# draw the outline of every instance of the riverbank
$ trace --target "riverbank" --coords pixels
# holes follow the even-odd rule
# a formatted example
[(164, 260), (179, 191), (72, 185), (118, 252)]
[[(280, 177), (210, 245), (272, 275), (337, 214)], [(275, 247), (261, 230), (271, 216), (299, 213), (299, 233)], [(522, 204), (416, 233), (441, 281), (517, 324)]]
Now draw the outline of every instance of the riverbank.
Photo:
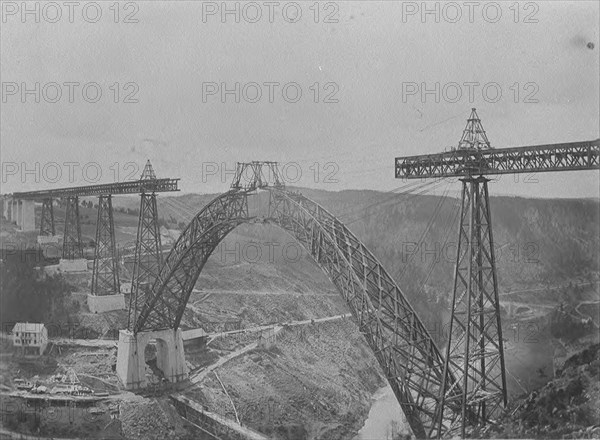
[(363, 426), (353, 440), (393, 440), (403, 438), (410, 435), (410, 430), (400, 406), (389, 384), (379, 389), (373, 394), (371, 407), (367, 418)]

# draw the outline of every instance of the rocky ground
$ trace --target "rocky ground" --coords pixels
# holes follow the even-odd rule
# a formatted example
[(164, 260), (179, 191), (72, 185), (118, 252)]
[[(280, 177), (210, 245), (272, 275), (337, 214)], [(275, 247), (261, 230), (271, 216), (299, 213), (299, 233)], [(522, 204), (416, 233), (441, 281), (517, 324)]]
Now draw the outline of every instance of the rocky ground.
[(539, 389), (512, 402), (511, 407), (500, 423), (502, 427), (489, 433), (490, 438), (600, 438), (600, 344), (595, 344), (567, 360), (562, 370), (558, 371), (555, 378)]
[(192, 440), (199, 439), (196, 429), (179, 416), (175, 409), (169, 403), (166, 397), (148, 398), (140, 400), (135, 400), (122, 403), (120, 409), (120, 420), (122, 424), (124, 438), (129, 439), (168, 440)]
[(342, 320), (333, 322), (287, 328), (280, 333), (275, 344), (269, 348), (253, 350), (229, 362), (218, 370), (219, 379), (211, 373), (199, 388), (187, 391), (187, 395), (206, 405), (214, 411), (233, 419), (238, 416), (241, 422), (276, 439), (329, 439), (352, 438), (361, 427), (368, 412), (371, 396), (384, 382), (379, 366), (353, 322)]

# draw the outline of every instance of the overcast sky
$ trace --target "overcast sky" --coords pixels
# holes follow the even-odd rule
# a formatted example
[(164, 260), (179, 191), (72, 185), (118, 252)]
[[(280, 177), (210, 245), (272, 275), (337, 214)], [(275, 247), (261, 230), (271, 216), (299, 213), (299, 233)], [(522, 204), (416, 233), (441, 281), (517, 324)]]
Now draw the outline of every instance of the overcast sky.
[[(528, 2), (515, 7), (513, 2), (481, 2), (471, 11), (466, 3), (427, 3), (433, 13), (422, 15), (421, 2), (333, 2), (320, 4), (318, 18), (312, 2), (298, 2), (300, 9), (283, 1), (271, 11), (263, 2), (239, 5), (240, 14), (221, 15), (221, 2), (122, 2), (117, 15), (112, 2), (82, 3), (69, 13), (68, 7), (39, 5), (39, 24), (34, 13), (22, 15), (21, 2), (4, 2), (1, 29), (1, 131), (2, 193), (131, 179), (130, 161), (140, 165), (132, 174), (137, 178), (147, 158), (151, 160), (159, 177), (180, 177), (182, 191), (206, 193), (226, 190), (235, 161), (272, 160), (286, 163), (290, 182), (299, 168), (303, 174), (297, 185), (333, 190), (364, 189), (390, 190), (404, 184), (394, 178), (394, 156), (439, 152), (458, 143), (471, 107), (476, 107), (492, 145), (496, 148), (598, 139), (599, 135), (599, 2)], [(598, 171), (505, 176), (491, 187), (492, 194), (513, 194), (535, 197), (599, 197)], [(239, 104), (234, 93), (221, 97), (220, 88), (234, 89), (239, 82)], [(22, 96), (22, 88), (34, 89), (39, 82), (39, 91)], [(69, 103), (69, 82), (78, 83)], [(68, 162), (78, 162), (71, 179)], [(97, 88), (103, 93), (99, 101), (92, 103)], [(422, 86), (434, 92), (421, 96)], [(96, 178), (97, 162), (103, 174)], [(298, 89), (303, 95), (294, 102)]]

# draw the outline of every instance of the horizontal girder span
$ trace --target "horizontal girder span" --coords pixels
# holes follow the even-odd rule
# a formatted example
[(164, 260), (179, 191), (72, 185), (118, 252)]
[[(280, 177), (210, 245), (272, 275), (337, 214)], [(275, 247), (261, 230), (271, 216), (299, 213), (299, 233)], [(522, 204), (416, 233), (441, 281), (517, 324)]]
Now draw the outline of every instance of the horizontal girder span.
[(19, 199), (41, 200), (51, 198), (103, 195), (134, 194), (154, 192), (168, 192), (179, 191), (178, 186), (179, 179), (165, 178), (149, 180), (151, 179), (115, 183), (84, 186), (25, 192), (17, 192), (12, 194), (12, 198)]
[(459, 149), (437, 154), (402, 157), (395, 158), (395, 177), (407, 179), (455, 177), (471, 175), (487, 175), (578, 170), (587, 170), (600, 169), (600, 140), (579, 142), (498, 149)]

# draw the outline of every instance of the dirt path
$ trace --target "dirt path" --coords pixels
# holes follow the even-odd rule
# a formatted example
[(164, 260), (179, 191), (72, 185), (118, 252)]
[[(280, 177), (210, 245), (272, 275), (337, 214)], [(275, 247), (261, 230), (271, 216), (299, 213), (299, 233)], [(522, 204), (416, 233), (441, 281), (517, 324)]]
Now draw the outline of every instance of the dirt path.
[[(337, 297), (340, 295), (337, 293), (331, 293), (311, 292), (301, 293), (297, 292), (277, 291), (266, 291), (244, 290), (203, 290), (193, 289), (193, 293), (210, 294), (223, 294), (246, 295), (253, 295), (276, 296), (282, 295), (289, 296), (315, 296), (319, 297), (326, 296), (333, 296)], [(195, 302), (199, 302), (199, 300)]]
[[(197, 384), (203, 381), (209, 373), (233, 359), (242, 355), (258, 347), (258, 342), (254, 342), (239, 349), (218, 360), (217, 362), (190, 376), (190, 381), (195, 384)], [(260, 326), (242, 330), (236, 330), (212, 335), (208, 336), (213, 338), (207, 343), (209, 343), (216, 338), (222, 336), (232, 335), (237, 333), (256, 332), (263, 330), (273, 329), (273, 335), (275, 335), (285, 328), (283, 324), (278, 324), (274, 325)], [(323, 322), (333, 321), (350, 317), (350, 313), (338, 315), (312, 320), (295, 321), (285, 324), (288, 326), (297, 326)]]
[(225, 337), (237, 334), (253, 333), (256, 332), (272, 329), (276, 326), (286, 325), (291, 326), (305, 325), (313, 323), (332, 321), (340, 319), (347, 318), (351, 317), (351, 313), (348, 313), (340, 315), (336, 315), (328, 317), (315, 319), (310, 319), (299, 321), (292, 321), (288, 323), (283, 323), (271, 324), (223, 332), (211, 334), (210, 333), (207, 345), (214, 341), (217, 337)]
[(592, 324), (593, 324), (595, 328), (600, 329), (600, 328), (599, 324), (595, 321), (593, 316), (582, 313), (579, 309), (582, 305), (595, 305), (600, 304), (600, 300), (595, 300), (593, 301), (583, 301), (578, 304), (574, 309), (582, 318), (587, 320), (589, 318), (593, 319), (592, 320)]
[[(217, 362), (190, 376), (190, 381), (195, 384), (197, 384), (203, 381), (209, 373), (223, 365), (231, 360), (248, 352), (258, 347), (258, 342), (254, 342), (239, 349), (222, 358), (220, 358)], [(283, 329), (282, 325), (273, 327), (274, 334), (276, 334)]]
[[(500, 296), (506, 296), (516, 294), (528, 293), (539, 292), (549, 290), (548, 287), (542, 287), (540, 288), (530, 289), (526, 289), (518, 291), (503, 292), (498, 295)], [(595, 285), (599, 282), (594, 281), (592, 282), (576, 284), (571, 287), (581, 287)], [(560, 289), (564, 287), (568, 287), (568, 284), (563, 286), (557, 286), (549, 288), (550, 291), (555, 291)]]

